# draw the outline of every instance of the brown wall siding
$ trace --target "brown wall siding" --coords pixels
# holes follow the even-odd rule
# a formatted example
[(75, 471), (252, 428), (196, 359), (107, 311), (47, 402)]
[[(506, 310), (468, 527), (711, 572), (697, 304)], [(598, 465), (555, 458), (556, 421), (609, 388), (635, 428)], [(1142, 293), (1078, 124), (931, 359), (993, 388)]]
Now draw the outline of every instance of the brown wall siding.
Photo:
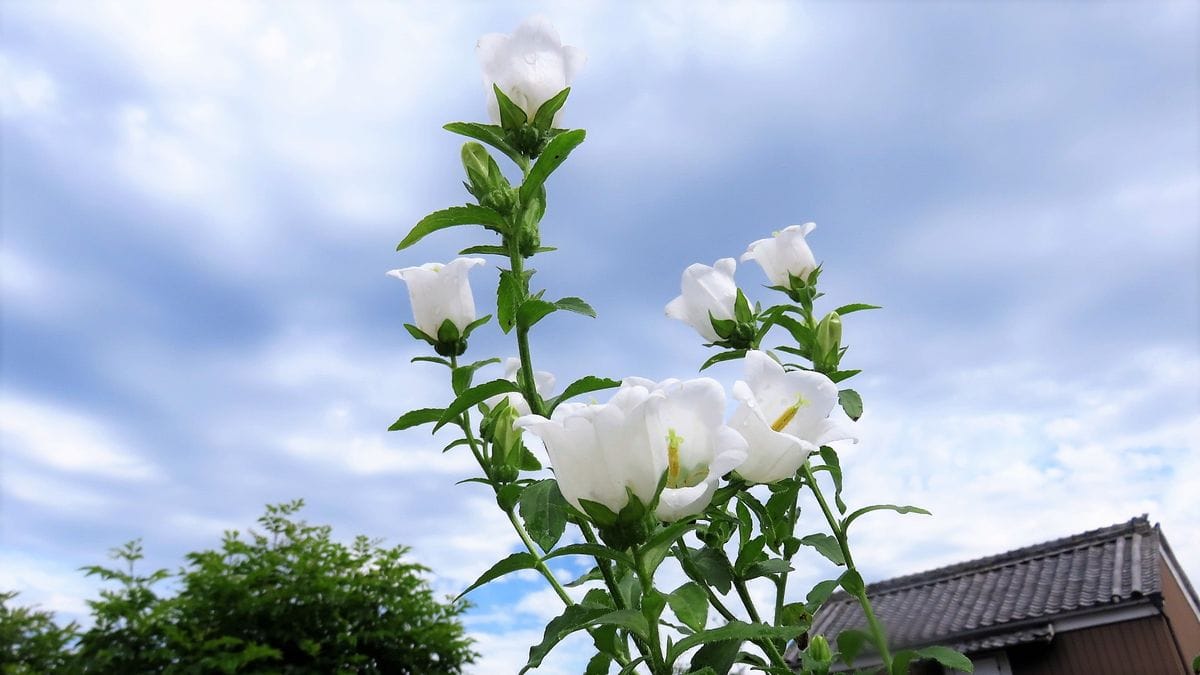
[(1164, 619), (1161, 615), (1141, 619), (1057, 634), (1045, 649), (1009, 653), (1014, 675), (1189, 675), (1183, 668)]
[(1190, 606), (1182, 589), (1168, 568), (1164, 556), (1161, 566), (1160, 574), (1162, 579), (1163, 611), (1169, 620), (1177, 641), (1188, 663), (1200, 653), (1200, 620)]

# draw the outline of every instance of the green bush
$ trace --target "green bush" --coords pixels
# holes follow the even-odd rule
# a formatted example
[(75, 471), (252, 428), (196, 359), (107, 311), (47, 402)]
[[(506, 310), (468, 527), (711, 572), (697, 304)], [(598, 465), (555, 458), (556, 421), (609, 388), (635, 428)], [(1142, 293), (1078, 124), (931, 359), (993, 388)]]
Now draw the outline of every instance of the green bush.
[[(3, 672), (98, 673), (334, 673), (457, 674), (475, 658), (458, 617), (467, 609), (463, 602), (439, 602), (424, 579), (425, 568), (405, 561), (406, 547), (384, 548), (362, 536), (348, 546), (331, 540), (329, 526), (314, 526), (293, 518), (303, 503), (299, 501), (270, 507), (259, 521), (263, 531), (227, 532), (220, 549), (187, 554), (187, 566), (174, 576), (164, 569), (138, 576), (134, 564), (143, 557), (140, 544), (134, 541), (113, 551), (122, 568), (91, 566), (84, 570), (116, 585), (102, 592), (99, 600), (90, 601), (94, 626), (82, 632), (73, 648), (68, 650), (69, 638), (58, 643), (61, 660), (39, 669)], [(154, 587), (167, 580), (179, 590), (172, 596), (159, 596)], [(57, 635), (44, 628), (24, 630), (28, 635)], [(32, 649), (31, 640), (17, 636), (18, 647)]]

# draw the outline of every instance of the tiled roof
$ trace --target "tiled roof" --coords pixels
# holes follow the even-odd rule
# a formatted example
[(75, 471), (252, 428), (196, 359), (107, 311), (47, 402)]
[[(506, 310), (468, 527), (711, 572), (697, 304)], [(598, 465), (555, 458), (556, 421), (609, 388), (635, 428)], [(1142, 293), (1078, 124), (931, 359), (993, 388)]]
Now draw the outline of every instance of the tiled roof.
[[(889, 642), (898, 648), (943, 644), (969, 653), (1051, 639), (1053, 635), (1052, 621), (1062, 616), (1134, 603), (1146, 596), (1160, 594), (1160, 531), (1143, 516), (1119, 524), (1000, 554), (868, 585), (868, 594), (874, 610), (888, 630)], [(855, 600), (839, 592), (817, 614), (812, 631), (833, 638), (844, 629), (865, 628), (866, 622)]]

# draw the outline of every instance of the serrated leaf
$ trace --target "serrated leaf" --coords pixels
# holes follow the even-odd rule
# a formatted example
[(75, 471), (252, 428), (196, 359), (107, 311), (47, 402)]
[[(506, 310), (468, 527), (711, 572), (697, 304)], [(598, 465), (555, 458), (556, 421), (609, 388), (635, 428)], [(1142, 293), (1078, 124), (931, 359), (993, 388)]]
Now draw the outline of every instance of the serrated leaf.
[(970, 659), (961, 653), (948, 647), (940, 646), (931, 646), (915, 650), (916, 654), (923, 659), (932, 659), (945, 666), (952, 669), (969, 673), (973, 673), (973, 664)]
[(529, 535), (542, 550), (548, 552), (555, 546), (564, 532), (567, 520), (568, 504), (562, 496), (556, 481), (552, 479), (546, 479), (526, 487), (519, 501), (519, 514), (524, 522)]
[(840, 580), (835, 579), (819, 581), (809, 592), (806, 597), (805, 604), (806, 611), (813, 615), (825, 603), (832, 594), (840, 585)]
[(837, 539), (831, 535), (819, 533), (814, 533), (800, 539), (801, 544), (812, 547), (832, 562), (837, 565), (841, 566), (845, 565), (845, 560)]
[(559, 308), (553, 303), (538, 299), (530, 298), (523, 302), (517, 310), (516, 321), (517, 326), (523, 328), (530, 328), (543, 318)]
[(629, 568), (634, 568), (634, 561), (629, 555), (611, 548), (597, 544), (581, 543), (572, 544), (558, 548), (543, 557), (547, 560), (566, 555), (585, 555), (613, 561)]
[(688, 582), (673, 590), (666, 598), (668, 603), (674, 613), (679, 620), (694, 631), (701, 631), (705, 629), (708, 612), (708, 598), (706, 593), (700, 585), (694, 582)]
[(742, 644), (742, 640), (726, 640), (704, 644), (692, 657), (688, 671), (689, 675), (702, 675), (709, 674), (714, 675), (730, 673), (733, 665), (737, 658)]
[(725, 555), (706, 546), (699, 549), (688, 549), (688, 553), (694, 566), (700, 571), (701, 575), (709, 585), (723, 594), (728, 594), (732, 587), (733, 571)]
[(398, 431), (425, 424), (437, 422), (444, 412), (444, 409), (432, 408), (425, 408), (407, 412), (399, 417), (388, 429), (390, 431)]
[(497, 290), (497, 316), (499, 325), (504, 333), (508, 333), (514, 325), (517, 307), (520, 302), (520, 286), (515, 274), (509, 270), (501, 270)]
[(563, 614), (550, 621), (545, 630), (542, 642), (530, 648), (528, 663), (519, 672), (524, 673), (540, 665), (545, 656), (563, 639), (574, 632), (598, 625), (612, 625), (624, 628), (644, 638), (648, 631), (648, 625), (645, 618), (636, 610), (616, 610), (578, 605), (570, 605), (565, 608)]
[(559, 309), (577, 313), (594, 318), (596, 317), (596, 312), (587, 302), (577, 297), (564, 297), (553, 304)]
[(447, 208), (428, 215), (416, 224), (413, 228), (397, 246), (396, 250), (402, 250), (416, 243), (429, 234), (433, 232), (451, 227), (463, 225), (479, 225), (496, 228), (502, 231), (507, 227), (507, 223), (502, 215), (491, 209), (477, 205), (466, 205)]
[(585, 376), (567, 386), (561, 394), (547, 402), (547, 415), (551, 414), (559, 404), (575, 396), (596, 391), (619, 387), (621, 381), (593, 376)]
[(556, 136), (550, 140), (530, 170), (520, 188), (520, 198), (523, 203), (533, 198), (536, 193), (555, 169), (562, 164), (573, 149), (583, 142), (586, 135), (585, 130), (570, 130)]
[(880, 309), (883, 307), (862, 303), (852, 303), (850, 304), (844, 305), (834, 310), (836, 313), (843, 316), (850, 313), (867, 310)]
[(933, 515), (927, 510), (919, 507), (908, 505), (903, 506), (887, 504), (880, 504), (861, 508), (854, 511), (844, 519), (842, 525), (843, 531), (847, 530), (852, 522), (861, 516), (874, 511), (886, 510), (893, 511), (900, 514), (906, 514), (913, 513), (925, 515)]
[(519, 570), (534, 569), (538, 560), (528, 552), (518, 552), (510, 555), (495, 564), (485, 572), (472, 584), (459, 594), (458, 598), (461, 598), (474, 589), (502, 576)]
[(785, 574), (793, 570), (788, 560), (778, 559), (769, 559), (752, 564), (748, 567), (742, 575), (743, 579), (748, 580), (759, 577), (768, 576), (776, 574)]
[(517, 384), (511, 381), (503, 379), (497, 379), (472, 387), (459, 395), (451, 405), (447, 407), (434, 429), (436, 431), (446, 424), (458, 418), (463, 412), (493, 396), (501, 394), (519, 391)]
[(704, 362), (699, 369), (701, 372), (711, 366), (721, 362), (744, 357), (747, 350), (741, 349), (737, 349), (719, 353), (711, 357)]
[(682, 654), (693, 647), (703, 644), (725, 640), (786, 639), (790, 639), (807, 629), (803, 626), (772, 626), (761, 624), (754, 624), (732, 621), (723, 626), (685, 637), (671, 647), (668, 653), (668, 663), (672, 663)]
[(603, 580), (603, 575), (598, 567), (593, 567), (587, 572), (568, 583), (562, 584), (566, 587), (571, 588), (580, 586), (588, 582)]
[(850, 418), (855, 421), (859, 420), (863, 413), (863, 403), (860, 395), (854, 389), (844, 389), (839, 391), (838, 400), (843, 409)]
[(499, 126), (465, 122), (453, 122), (443, 126), (443, 128), (454, 133), (481, 141), (499, 150), (511, 159), (518, 165), (523, 168), (528, 165), (528, 159), (519, 152), (507, 141), (503, 128)]

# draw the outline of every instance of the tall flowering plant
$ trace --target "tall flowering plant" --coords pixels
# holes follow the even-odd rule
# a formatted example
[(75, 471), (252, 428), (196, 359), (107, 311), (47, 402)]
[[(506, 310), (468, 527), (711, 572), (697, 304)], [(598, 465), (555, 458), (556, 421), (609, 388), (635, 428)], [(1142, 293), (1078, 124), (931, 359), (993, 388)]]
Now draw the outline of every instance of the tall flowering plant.
[[(585, 61), (583, 51), (563, 44), (552, 25), (538, 18), (527, 20), (511, 35), (486, 35), (478, 45), (492, 124), (456, 121), (444, 128), (469, 139), (460, 153), (471, 202), (432, 213), (416, 224), (396, 248), (401, 251), (439, 230), (464, 225), (480, 225), (491, 233), (484, 242), (459, 252), (460, 256), (494, 256), (501, 264), (494, 315), (501, 332), (514, 336), (517, 357), (509, 360), (506, 377), (475, 383), (476, 371), (501, 359), (465, 360), (470, 334), (494, 316), (477, 317), (467, 273), (485, 260), (467, 257), (392, 271), (408, 285), (416, 324), (405, 327), (435, 353), (413, 359), (446, 367), (454, 398), (443, 405), (405, 412), (390, 429), (455, 426), (461, 433), (446, 449), (473, 453), (482, 474), (465, 479), (488, 487), (525, 547), (496, 563), (463, 593), (519, 570), (536, 570), (562, 601), (563, 611), (547, 624), (542, 642), (532, 646), (523, 672), (536, 668), (558, 643), (579, 630), (590, 634), (595, 650), (586, 673), (728, 673), (739, 662), (766, 673), (827, 673), (838, 659), (849, 665), (866, 650), (876, 665), (860, 672), (901, 675), (914, 659), (934, 659), (962, 671), (972, 669), (963, 656), (945, 648), (892, 652), (851, 554), (849, 532), (855, 521), (876, 510), (927, 514), (918, 507), (881, 504), (850, 510), (842, 498), (843, 473), (832, 442), (855, 437), (832, 416), (838, 406), (855, 422), (863, 413), (862, 398), (844, 383), (860, 371), (844, 367), (843, 316), (877, 307), (854, 302), (821, 314), (815, 311), (821, 270), (806, 239), (814, 225), (792, 226), (749, 245), (741, 260), (760, 265), (777, 304), (752, 303), (735, 281), (736, 259), (691, 265), (683, 272), (680, 295), (665, 306), (667, 316), (689, 323), (715, 354), (699, 367), (741, 358), (746, 369), (731, 392), (737, 408), (726, 420), (728, 394), (713, 378), (667, 379), (583, 377), (553, 395), (555, 377), (535, 369), (530, 337), (540, 320), (559, 310), (596, 317), (591, 305), (576, 296), (550, 300), (546, 290), (533, 290), (531, 258), (551, 250), (542, 245), (540, 226), (547, 204), (546, 182), (584, 140), (585, 131), (559, 127), (572, 80)], [(809, 634), (813, 616), (838, 588), (859, 601), (869, 629), (830, 636)], [(821, 555), (844, 571), (808, 590), (803, 601), (787, 601), (792, 560), (799, 555)], [(827, 531), (798, 534), (799, 498), (806, 491), (818, 503)], [(564, 586), (546, 563), (567, 556), (588, 559), (591, 570)], [(771, 606), (758, 607), (748, 585), (763, 578), (775, 587)], [(687, 580), (676, 588), (660, 588), (668, 559)], [(493, 150), (517, 165), (522, 179), (513, 185), (501, 170)], [(550, 463), (550, 478), (526, 443), (543, 443)], [(604, 403), (574, 399), (615, 389)], [(591, 586), (578, 602), (565, 588)]]

